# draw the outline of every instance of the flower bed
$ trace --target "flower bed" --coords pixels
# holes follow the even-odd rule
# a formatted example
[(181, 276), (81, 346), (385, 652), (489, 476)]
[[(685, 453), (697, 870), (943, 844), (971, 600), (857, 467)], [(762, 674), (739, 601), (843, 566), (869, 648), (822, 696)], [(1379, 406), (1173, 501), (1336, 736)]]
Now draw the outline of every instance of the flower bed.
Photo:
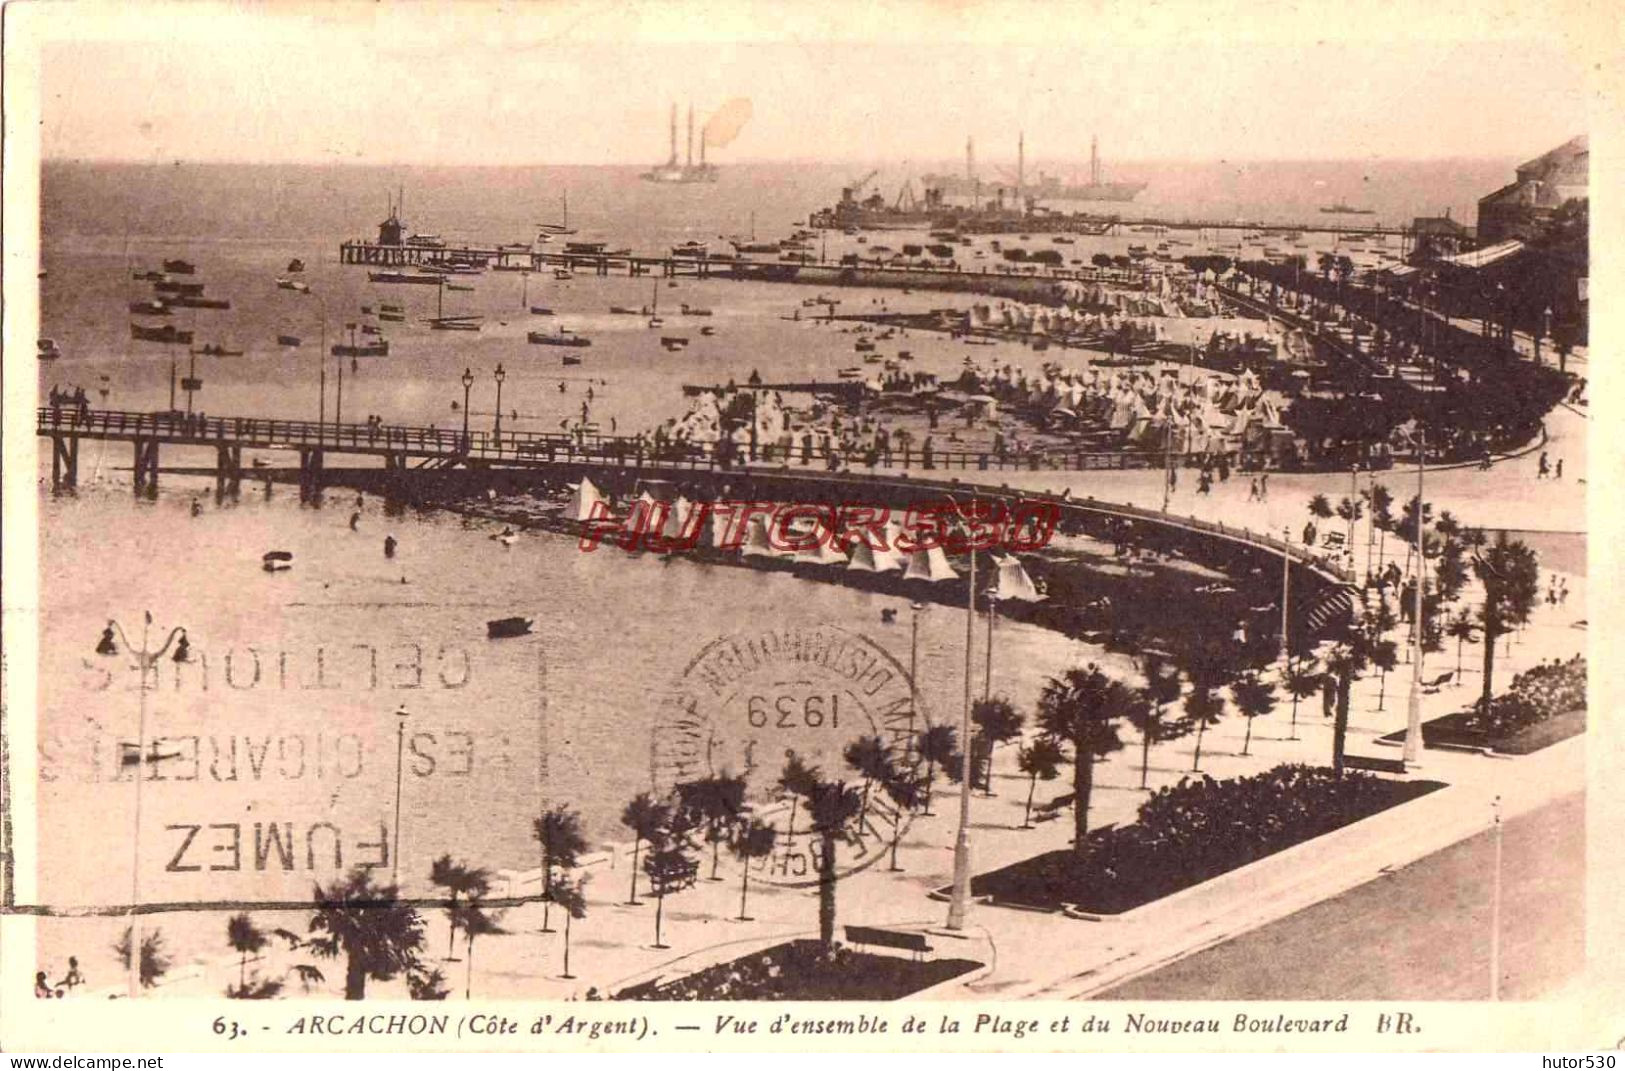
[[(1586, 731), (1586, 661), (1578, 655), (1569, 661), (1538, 665), (1516, 676), (1506, 692), (1493, 698), (1486, 711), (1481, 704), (1425, 722), (1422, 728), (1425, 746), (1488, 748), (1507, 754), (1526, 754)], [(1402, 740), (1403, 732), (1388, 735), (1387, 741)]]
[(1135, 908), (1443, 787), (1439, 782), (1390, 780), (1350, 771), (1339, 779), (1330, 768), (1284, 764), (1258, 775), (1218, 781), (1205, 777), (1161, 789), (1142, 804), (1137, 823), (1123, 827), (1107, 827), (1090, 833), (1088, 853), (1080, 857), (1069, 848), (1040, 855), (974, 878), (971, 892), (1014, 905), (1058, 909), (1068, 903), (1090, 913), (1115, 914)]
[(979, 962), (962, 959), (933, 959), (916, 961), (900, 956), (856, 952), (838, 944), (827, 951), (815, 940), (798, 940), (772, 947), (662, 984), (646, 983), (620, 991), (613, 999), (641, 1000), (897, 1000), (983, 966)]

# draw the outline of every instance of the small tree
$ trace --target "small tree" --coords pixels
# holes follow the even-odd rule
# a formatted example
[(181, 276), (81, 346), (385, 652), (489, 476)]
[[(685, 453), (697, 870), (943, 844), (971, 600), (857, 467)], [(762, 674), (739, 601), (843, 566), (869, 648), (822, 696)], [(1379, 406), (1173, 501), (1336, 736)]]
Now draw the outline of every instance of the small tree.
[(1257, 672), (1249, 672), (1232, 684), (1229, 690), (1238, 710), (1247, 719), (1242, 756), (1250, 755), (1250, 744), (1253, 722), (1256, 717), (1268, 714), (1275, 706), (1275, 691), (1274, 686), (1262, 680)]
[(1317, 493), (1309, 500), (1308, 511), (1313, 519), (1320, 521), (1329, 520), (1333, 515), (1333, 509), (1326, 495), (1322, 493)]
[(631, 864), (631, 885), (627, 905), (634, 906), (640, 904), (636, 897), (637, 878), (639, 866), (639, 848), (641, 843), (651, 841), (670, 820), (670, 806), (657, 800), (648, 792), (641, 792), (630, 801), (622, 811), (621, 824), (634, 832), (634, 843)]
[(932, 815), (931, 802), (935, 776), (937, 768), (953, 769), (960, 761), (956, 729), (948, 725), (932, 725), (919, 735), (917, 742), (917, 757), (926, 763), (924, 815)]
[(1178, 738), (1189, 730), (1185, 722), (1167, 717), (1167, 705), (1178, 699), (1182, 690), (1178, 669), (1161, 656), (1152, 653), (1145, 658), (1142, 667), (1147, 683), (1140, 691), (1136, 701), (1130, 704), (1126, 715), (1128, 722), (1141, 734), (1142, 768), (1140, 788), (1147, 788), (1150, 752), (1154, 744)]
[(644, 868), (657, 899), (654, 949), (670, 948), (662, 942), (663, 906), (666, 896), (692, 883), (697, 865), (691, 854), (693, 849), (691, 816), (682, 808), (674, 807), (670, 811), (666, 825), (649, 838), (650, 848), (644, 860)]
[(847, 744), (843, 752), (843, 757), (848, 768), (862, 776), (861, 804), (857, 828), (861, 831), (866, 824), (871, 787), (874, 783), (882, 781), (888, 776), (890, 769), (890, 760), (885, 743), (878, 735), (863, 735)]
[(1355, 526), (1364, 513), (1363, 507), (1360, 501), (1344, 496), (1339, 502), (1336, 508), (1336, 516), (1348, 522), (1348, 529), (1346, 544), (1351, 553), (1354, 547), (1354, 534)]
[(227, 931), (227, 939), (229, 946), (240, 953), (238, 992), (246, 991), (246, 962), (249, 955), (259, 953), (269, 942), (268, 936), (258, 928), (246, 913), (239, 913), (228, 918)]
[(1292, 700), (1291, 723), (1291, 740), (1297, 740), (1296, 727), (1299, 702), (1316, 694), (1322, 687), (1324, 676), (1316, 662), (1297, 655), (1288, 661), (1285, 673), (1285, 683)]
[(976, 701), (972, 706), (971, 719), (976, 728), (976, 745), (972, 754), (976, 759), (977, 775), (981, 778), (984, 791), (991, 795), (992, 762), (994, 749), (1000, 744), (1015, 740), (1021, 736), (1026, 719), (1005, 697), (997, 696)]
[(415, 1001), (443, 1001), (450, 995), (450, 986), (443, 971), (438, 967), (426, 970), (419, 966), (410, 970), (407, 975), (407, 982), (409, 998)]
[(897, 859), (903, 825), (903, 815), (919, 807), (925, 796), (926, 786), (924, 779), (918, 774), (917, 768), (900, 763), (889, 763), (881, 787), (895, 808), (895, 815), (890, 850), (891, 855), (889, 869), (893, 871), (900, 870)]
[(1123, 747), (1116, 728), (1129, 706), (1131, 693), (1124, 685), (1107, 677), (1096, 665), (1091, 664), (1085, 669), (1069, 669), (1061, 677), (1048, 679), (1039, 700), (1037, 722), (1043, 733), (1072, 747), (1073, 789), (1070, 798), (1074, 816), (1074, 852), (1080, 857), (1087, 852), (1088, 810), (1093, 784), (1093, 765), (1096, 760)]
[(581, 875), (572, 880), (568, 879), (562, 880), (555, 888), (555, 898), (565, 913), (565, 923), (563, 947), (563, 965), (561, 977), (565, 979), (572, 979), (576, 977), (570, 973), (570, 955), (572, 920), (586, 918), (587, 906), (584, 889), (589, 879), (589, 875)]
[(1447, 627), (1448, 635), (1457, 640), (1456, 684), (1460, 685), (1463, 672), (1463, 648), (1465, 643), (1472, 642), (1477, 638), (1478, 627), (1469, 611), (1465, 608), (1450, 617)]
[(776, 783), (778, 790), (782, 796), (789, 796), (790, 810), (786, 827), (785, 852), (787, 860), (794, 847), (795, 823), (798, 804), (810, 795), (814, 787), (821, 778), (821, 771), (816, 767), (807, 764), (792, 750), (787, 752), (785, 764)]
[(730, 843), (730, 850), (740, 862), (742, 874), (739, 921), (754, 921), (747, 915), (746, 908), (748, 892), (749, 871), (753, 860), (770, 856), (775, 848), (777, 832), (773, 826), (754, 817), (738, 826)]
[(1186, 694), (1183, 706), (1187, 731), (1194, 731), (1196, 737), (1193, 758), (1192, 772), (1199, 770), (1206, 728), (1217, 726), (1222, 720), (1224, 709), (1223, 699), (1213, 683), (1193, 680), (1191, 690)]
[(466, 963), (465, 986), (465, 999), (471, 999), (473, 960), (473, 948), (477, 937), (501, 934), (505, 932), (498, 923), (498, 917), (486, 911), (477, 900), (470, 900), (456, 908), (465, 937)]
[[(168, 952), (161, 929), (143, 930), (141, 945), (139, 975), (142, 988), (152, 988), (158, 981), (173, 966), (173, 958)], [(113, 948), (125, 970), (129, 970), (131, 953), (131, 930), (127, 927)]]
[(719, 880), (717, 875), (721, 843), (728, 840), (734, 826), (742, 818), (746, 787), (745, 778), (724, 773), (677, 785), (679, 806), (688, 812), (694, 827), (703, 830), (704, 839), (712, 848), (710, 880)]
[(489, 891), (491, 872), (484, 868), (470, 867), (467, 863), (455, 862), (449, 854), (444, 854), (431, 864), (430, 879), (433, 885), (448, 889), (450, 903), (448, 908), (449, 930), (447, 960), (453, 959), (458, 917), (456, 911), (460, 896), (465, 895), (472, 899), (483, 897)]
[(1386, 675), (1398, 665), (1397, 645), (1385, 636), (1397, 625), (1397, 620), (1385, 597), (1379, 598), (1375, 606), (1366, 609), (1355, 642), (1362, 648), (1363, 662), (1379, 669), (1379, 701), (1377, 710), (1384, 710)]
[(1033, 828), (1030, 819), (1033, 800), (1038, 780), (1051, 781), (1058, 777), (1061, 764), (1065, 757), (1063, 750), (1052, 738), (1041, 736), (1028, 745), (1021, 747), (1018, 753), (1018, 769), (1029, 777), (1029, 791), (1026, 799), (1022, 829)]
[(1504, 530), (1486, 550), (1474, 554), (1473, 570), (1485, 590), (1479, 617), (1483, 631), (1484, 647), (1483, 679), (1480, 706), (1487, 711), (1493, 695), (1494, 652), (1497, 639), (1507, 631), (1527, 621), (1539, 597), (1539, 571), (1537, 554), (1521, 541), (1509, 540)]
[(807, 807), (810, 823), (819, 840), (819, 908), (820, 942), (826, 950), (833, 947), (836, 911), (836, 846), (838, 841), (853, 841), (856, 836), (854, 828), (862, 813), (863, 803), (860, 793), (841, 781), (818, 781), (807, 798)]
[(588, 846), (583, 834), (579, 813), (572, 810), (565, 804), (559, 804), (533, 821), (533, 836), (541, 845), (542, 891), (544, 914), (542, 932), (552, 932), (549, 925), (553, 877), (555, 869), (573, 869)]

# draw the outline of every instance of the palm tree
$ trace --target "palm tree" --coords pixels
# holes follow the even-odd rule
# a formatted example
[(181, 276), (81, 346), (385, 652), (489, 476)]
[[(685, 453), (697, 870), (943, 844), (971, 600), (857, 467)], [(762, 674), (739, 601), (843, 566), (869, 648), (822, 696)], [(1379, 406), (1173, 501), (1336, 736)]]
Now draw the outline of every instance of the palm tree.
[(316, 909), (309, 923), (309, 933), (318, 934), (307, 942), (317, 956), (331, 959), (343, 954), (346, 960), (345, 1000), (364, 1000), (367, 979), (386, 981), (418, 965), (418, 953), (423, 943), (423, 922), (416, 910), (400, 902), (396, 885), (374, 886), (369, 869), (358, 867), (324, 888), (318, 883), (314, 891)]
[(1026, 800), (1022, 829), (1032, 829), (1030, 819), (1032, 804), (1038, 780), (1051, 781), (1058, 777), (1060, 766), (1065, 757), (1060, 745), (1050, 737), (1040, 736), (1029, 745), (1022, 747), (1018, 752), (1018, 769), (1029, 776), (1029, 792)]
[(746, 912), (749, 872), (752, 860), (770, 856), (775, 846), (777, 831), (772, 825), (753, 817), (749, 821), (740, 825), (730, 844), (730, 850), (740, 862), (742, 874), (739, 921), (752, 921)]
[[(155, 928), (149, 931), (144, 931), (141, 942), (139, 975), (142, 988), (152, 988), (174, 963), (167, 951), (161, 929)], [(126, 928), (119, 941), (115, 943), (114, 950), (127, 972), (130, 964), (132, 937), (131, 928)]]
[(1524, 542), (1508, 540), (1504, 530), (1482, 554), (1475, 550), (1473, 568), (1484, 589), (1484, 601), (1479, 612), (1484, 636), (1484, 670), (1480, 705), (1487, 710), (1492, 698), (1495, 644), (1498, 638), (1508, 630), (1526, 622), (1539, 598), (1539, 571), (1537, 555)]
[(1262, 680), (1257, 671), (1246, 673), (1230, 686), (1231, 695), (1238, 709), (1247, 719), (1242, 756), (1250, 755), (1250, 742), (1253, 720), (1270, 712), (1275, 704), (1274, 686)]
[(1192, 771), (1199, 771), (1202, 745), (1206, 729), (1218, 725), (1222, 719), (1224, 708), (1223, 700), (1213, 684), (1193, 680), (1191, 690), (1186, 696), (1183, 706), (1186, 724), (1196, 735)]
[(1168, 719), (1166, 709), (1168, 704), (1178, 699), (1182, 690), (1178, 669), (1160, 655), (1148, 654), (1141, 667), (1148, 684), (1139, 690), (1138, 700), (1130, 705), (1125, 716), (1132, 726), (1141, 733), (1142, 771), (1140, 788), (1147, 788), (1150, 750), (1154, 744), (1178, 738), (1189, 729), (1183, 721)]
[(658, 801), (648, 792), (641, 792), (629, 802), (623, 810), (621, 817), (622, 824), (634, 832), (634, 841), (631, 870), (631, 886), (627, 905), (634, 906), (642, 903), (636, 899), (639, 847), (642, 842), (650, 841), (670, 819), (670, 805)]
[(1109, 678), (1092, 662), (1086, 669), (1069, 669), (1059, 678), (1049, 678), (1038, 702), (1037, 723), (1043, 734), (1072, 746), (1073, 790), (1071, 797), (1074, 819), (1074, 852), (1080, 857), (1087, 852), (1088, 810), (1093, 784), (1093, 765), (1096, 760), (1123, 747), (1116, 724), (1129, 708), (1132, 694), (1126, 686)]
[(485, 867), (470, 867), (467, 863), (454, 862), (450, 854), (444, 854), (432, 863), (430, 877), (432, 885), (448, 889), (450, 902), (448, 916), (450, 921), (447, 960), (454, 958), (454, 943), (457, 930), (457, 908), (459, 895), (465, 895), (472, 899), (483, 897), (489, 890), (491, 874)]
[(689, 812), (696, 827), (703, 828), (705, 840), (712, 845), (712, 861), (710, 880), (719, 880), (717, 876), (721, 843), (727, 839), (734, 825), (741, 820), (744, 807), (745, 777), (723, 773), (676, 785), (679, 806)]
[(799, 801), (808, 796), (821, 778), (821, 771), (816, 767), (808, 765), (792, 750), (787, 752), (786, 761), (775, 786), (782, 795), (790, 796), (790, 810), (786, 827), (785, 852), (787, 860), (794, 846), (796, 812)]
[(959, 752), (956, 729), (948, 725), (932, 725), (917, 737), (917, 758), (926, 761), (925, 792), (923, 814), (931, 816), (931, 801), (936, 769), (940, 766), (951, 770), (959, 760)]
[(872, 784), (885, 778), (890, 770), (890, 760), (884, 741), (877, 735), (863, 735), (847, 744), (843, 751), (843, 757), (848, 768), (863, 776), (862, 800), (858, 822), (860, 834), (866, 823), (869, 800)]
[(1349, 711), (1349, 702), (1352, 680), (1367, 664), (1364, 646), (1358, 642), (1359, 630), (1351, 630), (1349, 640), (1335, 644), (1323, 659), (1326, 676), (1330, 677), (1336, 690), (1333, 749), (1333, 770), (1340, 777), (1344, 769), (1345, 748)]
[(1363, 507), (1360, 501), (1345, 496), (1339, 500), (1335, 513), (1337, 517), (1348, 522), (1348, 529), (1346, 544), (1348, 551), (1352, 554), (1354, 547), (1354, 535), (1355, 525), (1363, 515)]
[(246, 990), (246, 961), (249, 955), (259, 953), (269, 942), (268, 936), (258, 928), (246, 913), (239, 913), (228, 918), (227, 933), (228, 944), (240, 954), (239, 975), (239, 992)]
[(489, 935), (498, 935), (505, 932), (498, 923), (496, 917), (490, 914), (477, 902), (471, 900), (457, 909), (465, 936), (466, 959), (465, 990), (465, 999), (471, 999), (474, 942), (477, 937)]
[(1464, 643), (1476, 640), (1478, 627), (1468, 610), (1464, 609), (1451, 617), (1447, 629), (1448, 635), (1456, 639), (1458, 644), (1456, 674), (1456, 682), (1458, 686), (1461, 682), (1463, 670), (1462, 663)]
[(1297, 740), (1296, 723), (1299, 701), (1314, 695), (1322, 687), (1323, 675), (1313, 658), (1306, 660), (1299, 656), (1290, 659), (1285, 672), (1285, 683), (1288, 691), (1292, 698), (1291, 733), (1290, 740)]
[(533, 837), (540, 843), (542, 854), (542, 897), (544, 905), (544, 918), (542, 932), (552, 932), (549, 927), (549, 915), (554, 868), (573, 869), (588, 846), (582, 831), (580, 815), (561, 803), (533, 821)]
[(898, 866), (897, 859), (903, 825), (903, 815), (918, 808), (924, 798), (927, 786), (923, 778), (918, 774), (917, 766), (908, 766), (901, 762), (894, 763), (888, 762), (887, 770), (881, 781), (881, 787), (896, 809), (891, 844), (889, 869), (894, 872), (903, 869)]
[(1386, 674), (1397, 666), (1397, 644), (1384, 638), (1397, 624), (1397, 619), (1385, 598), (1379, 598), (1375, 607), (1368, 608), (1363, 616), (1358, 643), (1362, 646), (1365, 661), (1378, 669), (1380, 674), (1378, 711), (1384, 710)]
[(1333, 516), (1333, 510), (1326, 495), (1322, 493), (1316, 493), (1309, 502), (1308, 511), (1313, 519), (1321, 521), (1329, 519)]
[(565, 879), (555, 887), (555, 898), (565, 913), (566, 922), (564, 933), (562, 978), (572, 980), (575, 976), (570, 973), (571, 926), (573, 919), (586, 917), (587, 911), (584, 889), (589, 880), (589, 875), (581, 875), (573, 880)]
[(820, 941), (825, 950), (833, 948), (836, 900), (836, 841), (853, 839), (853, 825), (862, 813), (863, 801), (858, 791), (839, 781), (819, 781), (806, 799), (810, 823), (820, 842), (819, 873), (819, 909)]
[(993, 751), (998, 745), (1020, 738), (1026, 718), (1005, 698), (1000, 696), (975, 701), (972, 708), (971, 717), (977, 731), (973, 755), (977, 760), (976, 767), (983, 780), (984, 791), (991, 796), (991, 778)]
[(1370, 555), (1371, 543), (1374, 538), (1378, 541), (1378, 548), (1375, 560), (1379, 564), (1382, 560), (1386, 532), (1394, 526), (1394, 519), (1391, 512), (1393, 501), (1393, 495), (1384, 484), (1373, 484), (1365, 494), (1369, 506), (1372, 519), (1371, 531), (1368, 532), (1368, 563), (1372, 560)]

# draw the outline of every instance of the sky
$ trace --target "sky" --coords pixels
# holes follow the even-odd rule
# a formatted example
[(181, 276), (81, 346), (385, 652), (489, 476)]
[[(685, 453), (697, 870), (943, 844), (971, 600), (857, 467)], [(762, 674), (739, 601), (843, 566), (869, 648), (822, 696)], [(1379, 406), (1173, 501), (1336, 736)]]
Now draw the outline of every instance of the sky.
[(44, 20), (38, 3), (8, 8), (8, 37), (39, 45), (40, 149), (45, 158), (397, 164), (649, 164), (665, 156), (668, 104), (693, 102), (701, 119), (732, 96), (750, 98), (755, 117), (717, 161), (842, 160), (958, 161), (968, 134), (989, 163), (1013, 159), (1016, 130), (1025, 131), (1030, 159), (1086, 159), (1091, 132), (1115, 160), (1243, 160), (1526, 156), (1588, 129), (1588, 83), (1600, 39), (1557, 5), (1532, 14), (1510, 6), (1268, 5), (1220, 2), (1024, 3), (1008, 0), (803, 5), (733, 2), (308, 4), (275, 0), (252, 7), (148, 2), (117, 6), (79, 5)]

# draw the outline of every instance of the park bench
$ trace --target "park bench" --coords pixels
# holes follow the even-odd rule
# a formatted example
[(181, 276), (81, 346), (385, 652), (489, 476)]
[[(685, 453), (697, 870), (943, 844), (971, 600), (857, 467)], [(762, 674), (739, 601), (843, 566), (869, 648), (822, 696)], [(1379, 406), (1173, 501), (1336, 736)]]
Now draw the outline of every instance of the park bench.
[(926, 940), (924, 934), (860, 926), (847, 925), (844, 927), (847, 940), (853, 944), (895, 948), (910, 951), (915, 959), (933, 950)]
[(1404, 760), (1396, 758), (1383, 758), (1371, 756), (1363, 756), (1347, 755), (1344, 759), (1344, 766), (1349, 769), (1395, 774), (1402, 774), (1406, 772)]

